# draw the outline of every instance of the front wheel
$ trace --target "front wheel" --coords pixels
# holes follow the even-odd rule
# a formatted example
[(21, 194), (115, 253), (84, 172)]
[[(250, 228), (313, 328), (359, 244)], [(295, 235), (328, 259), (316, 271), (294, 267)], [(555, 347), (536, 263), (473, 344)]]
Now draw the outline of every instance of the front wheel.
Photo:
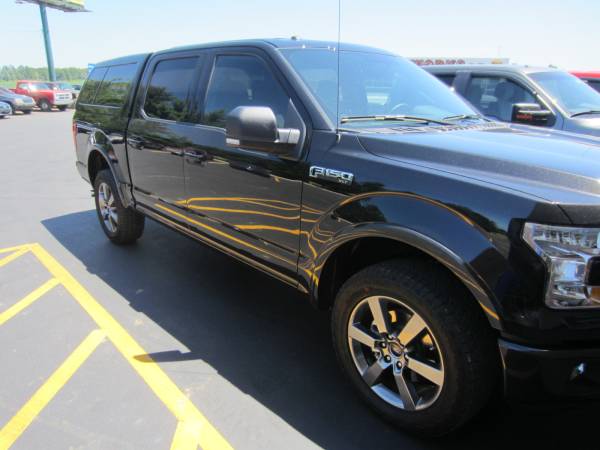
[(47, 112), (51, 111), (52, 106), (48, 100), (43, 99), (39, 101), (38, 105), (42, 112)]
[(66, 111), (68, 106), (69, 105), (59, 105), (61, 106), (57, 106), (60, 111)]
[(32, 111), (28, 109), (29, 110), (23, 110), (22, 112), (26, 115), (32, 114), (31, 113)]
[(120, 199), (112, 173), (107, 169), (99, 171), (94, 181), (94, 189), (96, 209), (100, 224), (107, 237), (114, 243), (121, 245), (130, 244), (134, 242), (142, 235), (144, 228), (144, 216), (131, 208), (124, 207)]
[(342, 368), (363, 399), (384, 418), (398, 426), (414, 433), (430, 436), (444, 435), (460, 427), (484, 406), (492, 393), (496, 380), (499, 357), (492, 330), (463, 287), (435, 263), (409, 260), (397, 260), (371, 266), (352, 276), (339, 291), (334, 304), (332, 323), (334, 347)]

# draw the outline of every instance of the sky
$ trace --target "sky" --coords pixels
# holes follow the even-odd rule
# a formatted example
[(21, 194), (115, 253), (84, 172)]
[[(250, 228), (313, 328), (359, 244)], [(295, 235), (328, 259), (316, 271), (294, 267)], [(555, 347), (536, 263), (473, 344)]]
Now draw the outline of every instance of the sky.
[[(600, 40), (600, 0), (422, 0), (341, 0), (341, 41), (380, 47), (406, 57), (505, 57), (516, 63), (541, 66), (554, 65), (564, 69), (600, 70), (600, 53), (595, 46)], [(127, 54), (153, 51), (187, 44), (246, 38), (299, 36), (308, 39), (338, 40), (338, 0), (220, 0), (214, 1), (185, 0), (86, 0), (87, 13), (67, 13), (48, 9), (48, 17), (56, 67), (84, 67), (91, 63)], [(46, 65), (38, 6), (30, 4), (16, 4), (14, 0), (0, 0), (0, 65), (26, 65), (41, 67)]]

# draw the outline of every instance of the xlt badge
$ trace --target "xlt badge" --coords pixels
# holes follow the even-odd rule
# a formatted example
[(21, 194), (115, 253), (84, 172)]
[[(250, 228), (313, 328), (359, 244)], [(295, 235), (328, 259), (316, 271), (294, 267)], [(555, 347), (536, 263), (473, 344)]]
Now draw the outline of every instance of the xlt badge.
[(332, 181), (346, 185), (350, 185), (352, 183), (354, 176), (352, 173), (342, 171), (333, 169), (316, 166), (311, 166), (309, 172), (309, 176), (313, 178), (322, 179)]

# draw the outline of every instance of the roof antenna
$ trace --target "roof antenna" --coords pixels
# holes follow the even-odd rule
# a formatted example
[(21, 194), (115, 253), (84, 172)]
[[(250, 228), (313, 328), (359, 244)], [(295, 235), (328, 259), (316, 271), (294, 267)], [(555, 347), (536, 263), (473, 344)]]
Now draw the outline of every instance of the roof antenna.
[(337, 56), (337, 92), (336, 115), (336, 122), (335, 126), (338, 133), (338, 143), (341, 137), (338, 131), (340, 120), (339, 114), (340, 104), (340, 57), (341, 33), (341, 1), (343, 0), (338, 0), (338, 23), (337, 50), (336, 48)]

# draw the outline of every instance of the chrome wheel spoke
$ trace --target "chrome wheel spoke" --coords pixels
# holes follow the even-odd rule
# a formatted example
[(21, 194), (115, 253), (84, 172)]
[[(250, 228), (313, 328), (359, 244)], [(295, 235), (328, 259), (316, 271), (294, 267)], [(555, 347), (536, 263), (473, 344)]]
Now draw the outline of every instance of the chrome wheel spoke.
[(362, 375), (364, 380), (368, 386), (372, 386), (376, 384), (380, 377), (386, 366), (382, 364), (378, 359), (370, 366), (367, 369)]
[(112, 192), (109, 198), (107, 203), (108, 205), (108, 206), (112, 207), (114, 203), (114, 195), (112, 195)]
[(381, 333), (390, 333), (390, 328), (388, 322), (388, 318), (387, 311), (388, 310), (384, 311), (384, 307), (380, 298), (378, 297), (372, 297), (368, 299), (369, 308), (373, 316), (374, 322), (380, 334)]
[(109, 216), (115, 225), (118, 223), (118, 215), (115, 210), (116, 209), (110, 209), (109, 214)]
[(394, 373), (395, 383), (396, 381), (396, 386), (404, 407), (407, 410), (416, 410), (417, 397), (418, 398), (413, 385), (407, 382), (403, 374), (403, 370)]
[(370, 348), (375, 348), (375, 343), (377, 339), (369, 332), (363, 328), (360, 324), (352, 324), (349, 329), (349, 338), (353, 339)]
[(412, 357), (407, 357), (407, 364), (408, 368), (423, 377), (435, 384), (439, 386), (443, 385), (444, 377), (444, 371), (434, 367), (427, 363), (418, 360)]
[(422, 318), (417, 314), (413, 314), (406, 324), (399, 333), (398, 338), (402, 345), (406, 346), (419, 334), (426, 329), (426, 325)]

